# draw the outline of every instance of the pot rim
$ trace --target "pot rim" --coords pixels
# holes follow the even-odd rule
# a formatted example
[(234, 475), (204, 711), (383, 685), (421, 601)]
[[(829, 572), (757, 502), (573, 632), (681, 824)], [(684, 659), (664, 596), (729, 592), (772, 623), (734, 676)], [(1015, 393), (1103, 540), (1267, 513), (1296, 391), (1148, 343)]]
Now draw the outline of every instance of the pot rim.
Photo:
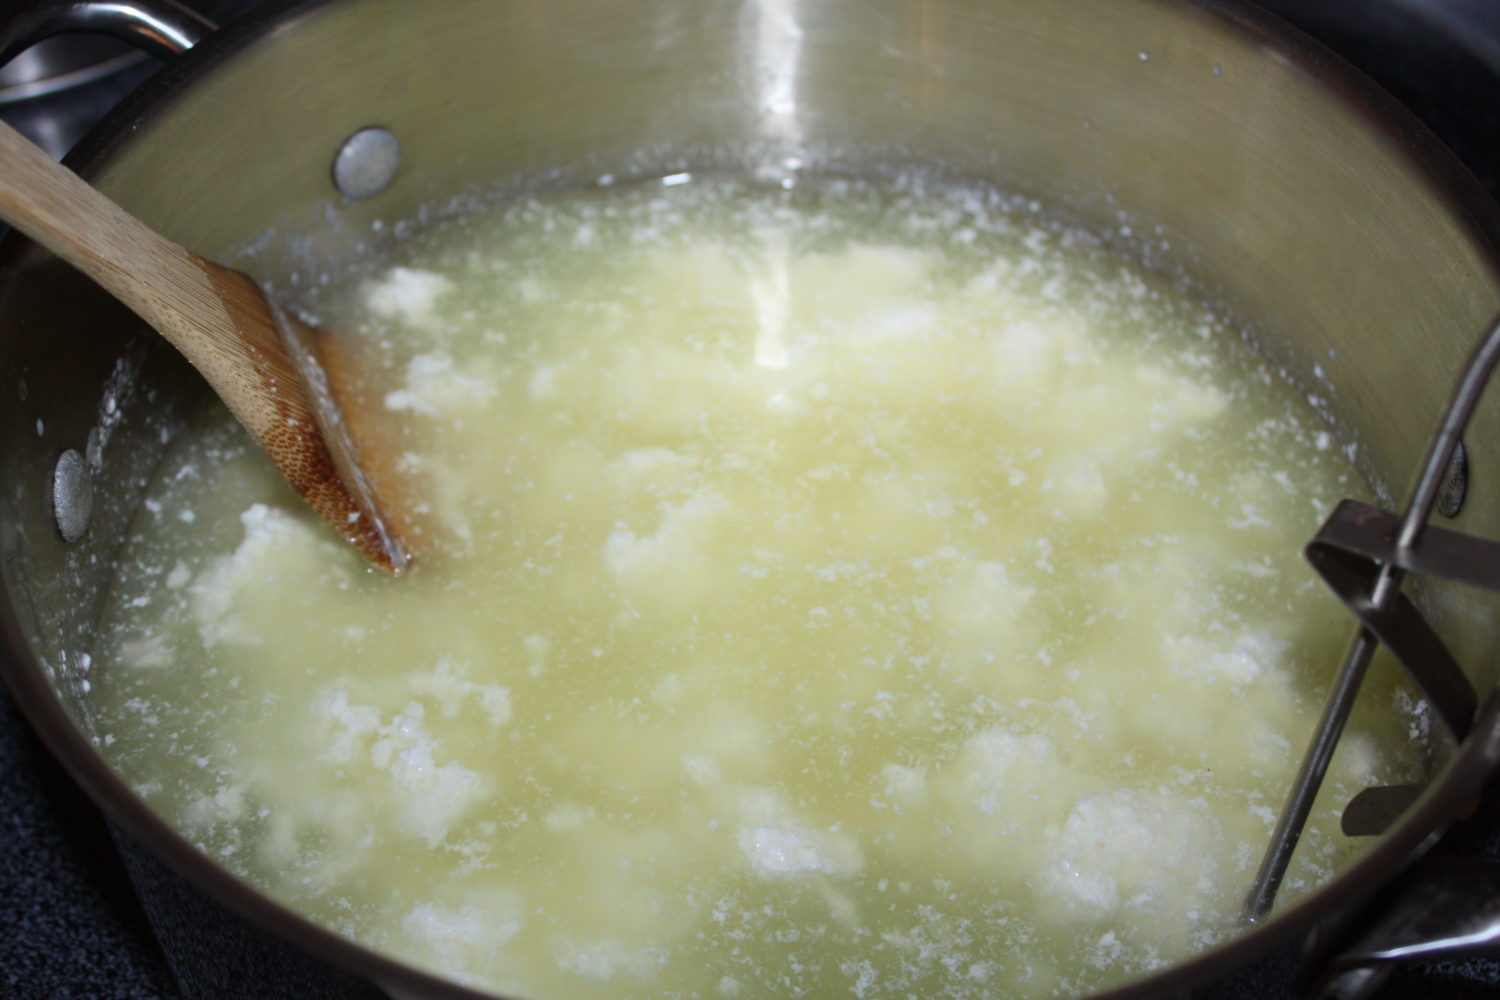
[[(438, 1000), (495, 1000), (500, 994), (468, 988), (390, 957), (325, 928), (271, 898), (224, 867), (166, 823), (116, 775), (73, 720), (26, 646), (8, 590), (0, 587), (0, 675), (39, 737), (69, 775), (116, 824), (215, 900), (300, 949), (379, 986)], [(1209, 982), (1313, 929), (1319, 920), (1360, 905), (1430, 847), (1477, 794), (1500, 760), (1500, 691), (1486, 698), (1470, 735), (1434, 777), (1421, 797), (1378, 843), (1314, 893), (1212, 949), (1151, 974), (1090, 995), (1094, 1000), (1125, 1000), (1167, 994)], [(1456, 156), (1404, 106), (1338, 55), (1249, 0), (1139, 0), (1185, 17), (1205, 16), (1279, 54), (1317, 85), (1335, 94), (1342, 105), (1412, 166), (1478, 245), (1491, 270), (1500, 281), (1500, 209)], [(86, 178), (103, 171), (152, 116), (240, 51), (284, 31), (334, 0), (273, 0), (221, 28), (156, 72), (111, 110), (68, 154), (64, 162)], [(22, 239), (9, 233), (2, 244), (11, 254)]]

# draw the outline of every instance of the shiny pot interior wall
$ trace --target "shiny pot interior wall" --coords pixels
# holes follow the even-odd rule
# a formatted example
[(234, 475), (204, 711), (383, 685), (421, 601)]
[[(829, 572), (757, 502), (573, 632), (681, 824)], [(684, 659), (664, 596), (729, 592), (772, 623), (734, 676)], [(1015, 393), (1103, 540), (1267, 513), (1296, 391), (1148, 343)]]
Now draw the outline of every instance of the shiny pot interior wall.
[[(105, 191), (195, 252), (232, 260), (285, 291), (397, 236), (396, 220), (417, 219), (453, 198), (705, 169), (749, 171), (775, 178), (802, 172), (879, 173), (915, 166), (944, 178), (988, 183), (1038, 200), (1188, 281), (1241, 318), (1271, 354), (1357, 438), (1367, 470), (1402, 496), (1464, 356), (1500, 303), (1495, 211), (1444, 157), (1426, 154), (1419, 128), (1383, 120), (1383, 100), (1270, 23), (1230, 5), (1149, 0), (571, 0), (565, 3), (458, 0), (416, 7), (402, 0), (336, 0), (283, 9), (201, 45), (155, 85), (160, 95), (125, 110), (92, 175)], [(0, 289), (0, 441), (6, 477), (0, 495), (0, 552), (9, 602), (28, 641), (85, 729), (86, 647), (114, 553), (146, 475), (203, 390), (134, 320), (71, 272), (39, 257), (15, 260)], [(334, 153), (347, 135), (370, 124), (390, 129), (402, 143), (402, 170), (388, 190), (364, 202), (342, 199), (329, 178)], [(1439, 627), (1482, 689), (1494, 683), (1500, 645), (1492, 602), (1441, 590)], [(1500, 400), (1488, 401), (1471, 431), (1472, 495), (1454, 528), (1500, 538)], [(49, 504), (58, 457), (69, 448), (82, 456), (93, 498), (90, 528), (73, 544), (59, 539)]]

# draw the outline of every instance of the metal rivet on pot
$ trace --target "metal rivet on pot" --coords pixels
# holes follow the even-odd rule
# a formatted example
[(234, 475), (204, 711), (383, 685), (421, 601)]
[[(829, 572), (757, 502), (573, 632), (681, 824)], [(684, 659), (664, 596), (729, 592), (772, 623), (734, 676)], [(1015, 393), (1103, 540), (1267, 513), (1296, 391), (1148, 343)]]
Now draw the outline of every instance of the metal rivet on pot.
[(1448, 518), (1456, 517), (1460, 511), (1465, 500), (1468, 476), (1466, 450), (1463, 444), (1460, 440), (1455, 448), (1439, 488), (1436, 506), (1439, 513)]
[(333, 180), (340, 193), (352, 200), (365, 199), (378, 194), (388, 186), (397, 174), (401, 163), (400, 141), (388, 130), (380, 127), (368, 127), (356, 131), (343, 142), (335, 156), (332, 169)]
[(73, 542), (82, 537), (88, 528), (93, 508), (93, 496), (91, 479), (86, 461), (77, 451), (70, 449), (61, 454), (55, 466), (50, 485), (50, 498), (52, 511), (58, 531), (64, 541)]

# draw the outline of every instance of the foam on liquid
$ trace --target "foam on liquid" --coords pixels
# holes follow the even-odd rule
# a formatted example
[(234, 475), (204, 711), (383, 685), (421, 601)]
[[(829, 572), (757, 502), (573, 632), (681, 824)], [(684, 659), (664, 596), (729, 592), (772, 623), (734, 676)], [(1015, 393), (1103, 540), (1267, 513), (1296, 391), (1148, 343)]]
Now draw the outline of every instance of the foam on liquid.
[[(174, 447), (137, 522), (94, 661), (101, 746), (157, 808), (232, 869), (336, 930), (462, 980), (523, 997), (1042, 997), (1081, 994), (1181, 959), (1230, 935), (1349, 623), (1297, 554), (1336, 498), (1362, 490), (1314, 417), (1224, 326), (1166, 285), (1071, 235), (973, 193), (827, 184), (787, 191), (702, 181), (519, 203), (424, 236), (312, 303), (325, 325), (370, 336), (390, 445), (426, 501), (423, 563), (400, 582), (373, 573), (291, 497), (239, 430), (217, 411)], [(1409, 777), (1416, 752), (1374, 749), (1404, 739), (1403, 695), (1375, 678), (1287, 883), (1292, 896), (1324, 880), (1352, 848), (1336, 831), (1336, 810), (1364, 785)]]

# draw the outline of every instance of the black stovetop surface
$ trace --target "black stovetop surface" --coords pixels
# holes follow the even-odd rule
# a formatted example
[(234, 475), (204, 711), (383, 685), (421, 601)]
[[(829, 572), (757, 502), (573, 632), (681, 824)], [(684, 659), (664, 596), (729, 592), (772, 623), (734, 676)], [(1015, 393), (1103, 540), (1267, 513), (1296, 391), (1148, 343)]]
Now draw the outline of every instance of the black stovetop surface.
[[(12, 1000), (214, 1000), (329, 997), (370, 998), (380, 994), (281, 945), (216, 906), (127, 843), (122, 852), (119, 838), (41, 745), (0, 687), (0, 997)], [(1464, 160), (1493, 196), (1500, 200), (1500, 0), (1261, 0), (1263, 5), (1337, 50), (1411, 108)], [(69, 95), (0, 108), (0, 115), (59, 152), (78, 137), (83, 127), (154, 69), (149, 63)], [(1379, 1000), (1500, 1000), (1500, 962), (1478, 960), (1398, 971), (1378, 994)], [(1500, 786), (1494, 786), (1475, 817), (1455, 828), (1436, 849), (1441, 854), (1500, 858)], [(1266, 1000), (1292, 996), (1282, 958), (1194, 994), (1197, 1000)]]

